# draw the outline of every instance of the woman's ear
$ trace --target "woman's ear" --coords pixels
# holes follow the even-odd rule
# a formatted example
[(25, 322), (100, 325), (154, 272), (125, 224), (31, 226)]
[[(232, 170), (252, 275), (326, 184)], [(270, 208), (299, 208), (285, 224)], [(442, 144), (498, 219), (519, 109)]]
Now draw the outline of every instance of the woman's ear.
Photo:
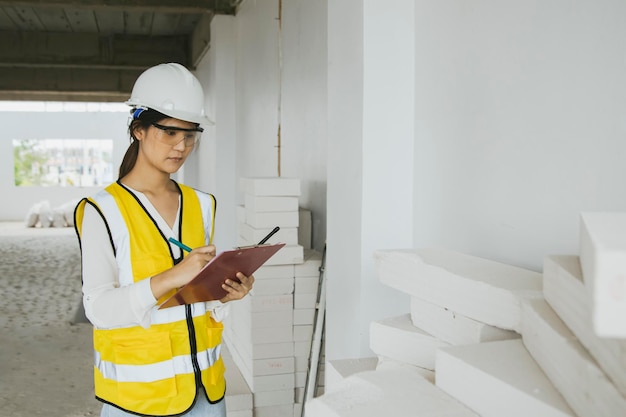
[(135, 125), (131, 127), (131, 129), (132, 135), (134, 139), (140, 141), (144, 138), (146, 133), (146, 129), (139, 123), (136, 123)]

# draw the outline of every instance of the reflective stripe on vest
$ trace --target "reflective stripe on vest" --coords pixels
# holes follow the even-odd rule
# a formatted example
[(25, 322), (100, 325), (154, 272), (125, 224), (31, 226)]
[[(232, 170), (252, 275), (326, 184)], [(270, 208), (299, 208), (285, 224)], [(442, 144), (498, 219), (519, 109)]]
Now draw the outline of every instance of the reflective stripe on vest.
[[(152, 382), (168, 378), (172, 378), (176, 374), (185, 374), (194, 372), (191, 356), (187, 355), (174, 357), (173, 359), (146, 365), (122, 365), (102, 360), (99, 352), (94, 351), (94, 362), (95, 366), (105, 378), (115, 380), (119, 382)], [(221, 344), (213, 348), (210, 348), (198, 353), (197, 357), (200, 370), (205, 370), (217, 363), (221, 355)]]
[[(151, 310), (151, 325), (147, 329), (134, 325), (110, 329), (94, 329), (94, 373), (96, 397), (130, 412), (148, 415), (167, 415), (183, 413), (192, 406), (196, 393), (196, 372), (200, 376), (209, 399), (214, 402), (222, 399), (225, 393), (224, 366), (221, 356), (221, 337), (223, 325), (214, 321), (206, 310), (205, 302), (159, 310), (156, 306)], [(130, 191), (118, 183), (114, 183), (88, 200), (102, 215), (109, 231), (119, 271), (119, 282), (122, 287), (147, 278), (172, 267), (175, 262), (169, 244), (148, 213)], [(179, 226), (180, 240), (192, 247), (205, 245), (212, 240), (215, 205), (213, 197), (179, 184), (181, 199)], [(76, 229), (80, 238), (84, 208), (88, 201), (83, 200), (75, 211)], [(174, 290), (160, 299), (157, 306), (174, 292)], [(189, 336), (193, 330), (193, 339)]]

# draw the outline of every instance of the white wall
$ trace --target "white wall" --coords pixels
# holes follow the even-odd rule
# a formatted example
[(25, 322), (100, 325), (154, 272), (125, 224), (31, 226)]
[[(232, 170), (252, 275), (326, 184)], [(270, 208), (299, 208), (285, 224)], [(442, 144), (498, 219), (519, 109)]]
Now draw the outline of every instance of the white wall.
[(574, 2), (562, 0), (502, 2), (495, 0), (466, 1), (460, 0), (433, 1), (417, 0), (415, 10), (416, 71), (415, 228), (416, 245), (442, 246), (541, 271), (544, 256), (557, 253), (577, 253), (579, 212), (596, 210), (626, 210), (626, 195), (623, 184), (626, 173), (626, 62), (624, 53), (626, 45), (626, 3), (620, 0), (606, 0), (595, 2)]
[(278, 39), (278, 1), (245, 1), (238, 12), (235, 25), (237, 44), (236, 71), (237, 89), (236, 97), (237, 109), (237, 172), (239, 177), (269, 177), (278, 175), (278, 163), (277, 140), (279, 116), (278, 111), (280, 88), (279, 80)]
[(362, 237), (363, 161), (363, 34), (363, 7), (360, 0), (328, 2), (328, 186), (327, 190), (328, 208), (327, 238), (328, 242), (327, 265), (327, 298), (326, 307), (327, 313), (325, 351), (327, 360), (340, 358), (361, 357), (361, 346), (367, 334), (361, 329), (367, 322), (361, 315), (361, 290)]
[(128, 144), (127, 125), (129, 113), (113, 112), (28, 112), (0, 111), (0, 126), (2, 126), (2, 135), (0, 139), (0, 154), (2, 158), (0, 165), (0, 187), (6, 204), (0, 204), (0, 221), (22, 221), (31, 205), (47, 199), (53, 208), (72, 200), (90, 195), (99, 187), (16, 187), (14, 183), (12, 139), (114, 139), (113, 163), (115, 175)]
[(211, 47), (197, 69), (196, 74), (203, 85), (207, 99), (205, 111), (216, 124), (210, 127), (206, 126), (200, 145), (194, 153), (194, 159), (199, 160), (197, 184), (198, 188), (214, 194), (217, 200), (217, 213), (215, 229), (215, 243), (220, 250), (237, 246), (237, 225), (236, 208), (238, 200), (237, 153), (237, 132), (235, 99), (236, 95), (236, 69), (235, 65), (236, 53), (235, 18), (231, 16), (216, 16), (211, 23)]
[[(236, 234), (236, 223), (233, 227), (235, 205), (243, 203), (243, 197), (238, 188), (238, 179), (244, 177), (277, 177), (280, 169), (281, 177), (299, 178), (303, 187), (299, 205), (312, 211), (314, 247), (321, 251), (326, 238), (326, 9), (325, 2), (283, 1), (282, 30), (278, 28), (278, 1), (245, 1), (235, 18), (218, 16), (212, 21), (212, 47), (196, 72), (208, 91), (210, 113), (215, 119), (216, 125), (210, 138), (212, 158), (206, 161), (216, 171), (201, 173), (204, 182), (213, 180), (221, 216), (229, 209), (227, 221), (230, 232), (225, 229), (218, 234)], [(280, 162), (277, 148), (279, 124), (281, 128), (281, 153)], [(201, 151), (207, 142), (204, 136)]]
[(322, 250), (326, 239), (327, 185), (327, 66), (327, 13), (326, 2), (322, 1), (283, 1), (281, 44), (282, 48), (281, 119), (281, 170), (283, 176), (301, 178), (302, 194), (299, 201), (300, 206), (312, 211), (312, 246), (318, 250)]
[(390, 2), (352, 0), (328, 3), (328, 233), (326, 359), (374, 356), (369, 347), (369, 325), (371, 321), (408, 312), (408, 297), (379, 283), (372, 255), (376, 249), (391, 247), (411, 247), (413, 243), (413, 201), (414, 77), (413, 0), (398, 0)]
[[(625, 175), (626, 77), (624, 54), (626, 3), (615, 0), (581, 4), (558, 0), (522, 2), (413, 0), (385, 2), (354, 0), (328, 3), (328, 242), (327, 359), (367, 356), (368, 322), (377, 316), (388, 316), (405, 305), (406, 296), (379, 291), (371, 261), (371, 249), (430, 246), (444, 247), (541, 271), (543, 258), (550, 253), (577, 253), (579, 212), (587, 210), (626, 210), (626, 193), (620, 192)], [(393, 203), (413, 207), (410, 220)], [(406, 121), (406, 110), (414, 107), (414, 125)], [(376, 135), (390, 147), (377, 147)], [(402, 71), (414, 65), (413, 78)], [(413, 149), (402, 139), (414, 138)], [(412, 161), (407, 161), (405, 151), (413, 154)], [(387, 42), (388, 52), (379, 41)], [(385, 228), (397, 236), (386, 235)], [(390, 188), (384, 189), (378, 179)]]

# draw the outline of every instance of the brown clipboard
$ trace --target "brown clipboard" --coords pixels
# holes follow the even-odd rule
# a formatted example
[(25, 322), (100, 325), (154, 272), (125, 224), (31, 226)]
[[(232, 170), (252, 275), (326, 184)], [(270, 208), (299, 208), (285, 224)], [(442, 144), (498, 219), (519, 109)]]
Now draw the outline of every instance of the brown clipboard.
[(236, 273), (240, 272), (247, 276), (251, 275), (285, 245), (283, 242), (278, 244), (250, 246), (235, 249), (222, 252), (205, 265), (201, 271), (195, 277), (159, 306), (160, 309), (198, 302), (222, 299), (228, 292), (221, 287), (226, 279), (237, 280)]

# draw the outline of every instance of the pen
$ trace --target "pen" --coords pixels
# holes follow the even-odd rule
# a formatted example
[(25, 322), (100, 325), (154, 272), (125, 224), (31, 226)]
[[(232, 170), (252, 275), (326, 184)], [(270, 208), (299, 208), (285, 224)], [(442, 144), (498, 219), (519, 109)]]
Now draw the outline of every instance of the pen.
[[(192, 250), (191, 248), (175, 239), (171, 236), (168, 240), (183, 250), (189, 252), (193, 251)], [(258, 244), (259, 245), (263, 244), (272, 236), (281, 229), (277, 226), (264, 237)]]
[(192, 251), (192, 249), (184, 244), (175, 239), (171, 237), (168, 240), (180, 248), (185, 251), (190, 252)]
[(269, 234), (262, 239), (257, 245), (259, 245), (263, 244), (272, 236), (281, 229), (278, 226), (273, 229), (273, 230), (269, 232)]

